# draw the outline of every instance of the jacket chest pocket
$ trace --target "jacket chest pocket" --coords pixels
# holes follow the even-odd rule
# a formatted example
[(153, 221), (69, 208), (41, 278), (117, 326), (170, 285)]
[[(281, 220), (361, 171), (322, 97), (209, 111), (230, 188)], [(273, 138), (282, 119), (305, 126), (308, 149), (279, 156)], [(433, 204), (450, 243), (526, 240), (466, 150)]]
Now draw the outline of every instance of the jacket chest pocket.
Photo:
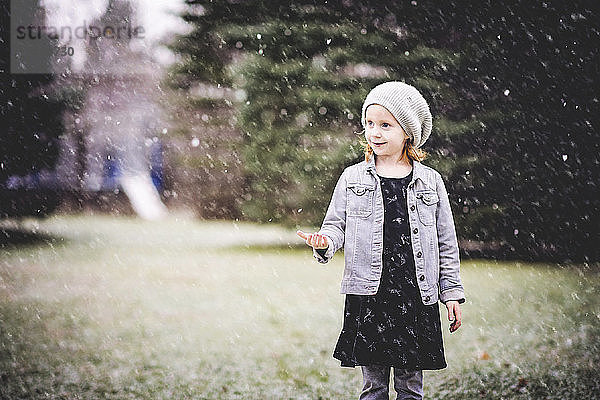
[(365, 218), (372, 214), (373, 209), (375, 186), (367, 185), (358, 183), (354, 184), (350, 182), (347, 187), (347, 199), (346, 208), (347, 216), (361, 217)]
[(417, 204), (417, 209), (419, 218), (423, 224), (428, 226), (434, 224), (435, 220), (435, 215), (438, 203), (439, 203), (439, 198), (436, 192), (416, 192)]

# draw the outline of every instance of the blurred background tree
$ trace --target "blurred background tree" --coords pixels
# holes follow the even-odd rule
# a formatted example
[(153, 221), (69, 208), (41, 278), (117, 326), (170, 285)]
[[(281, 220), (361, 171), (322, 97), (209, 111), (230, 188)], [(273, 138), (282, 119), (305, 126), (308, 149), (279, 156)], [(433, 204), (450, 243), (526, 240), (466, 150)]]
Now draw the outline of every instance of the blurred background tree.
[[(55, 209), (60, 201), (53, 185), (39, 185), (40, 174), (54, 169), (59, 157), (58, 141), (63, 129), (62, 113), (66, 106), (65, 99), (55, 95), (53, 85), (57, 78), (52, 74), (11, 73), (11, 54), (9, 50), (10, 36), (10, 12), (8, 2), (3, 2), (0, 7), (0, 122), (0, 217), (44, 216)], [(22, 15), (30, 16), (32, 20), (44, 21), (44, 12), (38, 1), (30, 0), (20, 5)], [(47, 43), (45, 61), (50, 65), (52, 53), (51, 43)], [(44, 60), (43, 54), (36, 54), (38, 59)], [(22, 70), (27, 71), (28, 65), (22, 65)], [(19, 54), (20, 59), (27, 59)]]
[(359, 142), (361, 102), (370, 88), (385, 80), (402, 80), (417, 87), (429, 101), (434, 117), (434, 131), (425, 148), (431, 155), (425, 163), (439, 170), (447, 181), (460, 238), (468, 250), (468, 239), (500, 252), (500, 256), (534, 259), (577, 260), (598, 260), (598, 141), (592, 116), (597, 113), (598, 31), (593, 25), (599, 13), (585, 2), (524, 4), (517, 1), (426, 4), (415, 2), (297, 1), (284, 5), (260, 1), (190, 1), (190, 13), (184, 17), (196, 28), (174, 46), (186, 58), (175, 72), (180, 86), (203, 82), (243, 89), (244, 99), (231, 105), (237, 110), (237, 126), (242, 137), (236, 150), (247, 191), (238, 205), (242, 216), (253, 220), (319, 224), (338, 175), (344, 167), (361, 159)]
[(600, 33), (594, 25), (598, 18), (598, 7), (586, 1), (525, 3), (517, 1), (505, 1), (500, 3), (474, 3), (462, 10), (457, 9), (444, 15), (459, 15), (452, 24), (460, 33), (464, 63), (458, 83), (464, 96), (473, 99), (470, 106), (475, 112), (498, 113), (497, 120), (485, 121), (474, 140), (460, 143), (460, 150), (453, 158), (461, 159), (475, 155), (478, 160), (474, 165), (461, 166), (459, 162), (448, 177), (452, 183), (464, 216), (461, 222), (468, 237), (499, 241), (511, 256), (529, 259), (538, 259), (590, 261), (600, 259), (597, 243), (599, 238), (599, 141), (593, 115), (598, 114), (598, 69), (599, 61), (597, 43)]

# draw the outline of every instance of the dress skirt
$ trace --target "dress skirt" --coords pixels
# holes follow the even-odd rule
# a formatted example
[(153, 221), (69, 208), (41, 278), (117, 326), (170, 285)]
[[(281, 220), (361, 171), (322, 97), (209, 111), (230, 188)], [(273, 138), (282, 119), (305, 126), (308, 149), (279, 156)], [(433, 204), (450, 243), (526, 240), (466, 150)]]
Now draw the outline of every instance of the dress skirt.
[(418, 288), (411, 242), (407, 208), (406, 193), (408, 184), (412, 178), (412, 171), (408, 176), (401, 178), (380, 178), (385, 211), (384, 216), (384, 242), (382, 275), (378, 291), (375, 295), (346, 295), (343, 325), (333, 356), (341, 362), (341, 366), (346, 367), (375, 364), (413, 370), (429, 370), (442, 369), (447, 366), (444, 355), (439, 308), (438, 304), (424, 305)]

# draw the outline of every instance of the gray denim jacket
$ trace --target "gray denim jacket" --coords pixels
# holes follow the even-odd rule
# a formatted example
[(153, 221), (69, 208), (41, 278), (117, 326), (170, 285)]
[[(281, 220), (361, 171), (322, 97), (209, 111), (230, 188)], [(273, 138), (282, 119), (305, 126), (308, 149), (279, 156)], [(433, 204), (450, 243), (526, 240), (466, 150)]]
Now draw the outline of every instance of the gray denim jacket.
[[(338, 249), (344, 246), (345, 267), (341, 285), (341, 294), (373, 295), (377, 292), (382, 272), (384, 206), (379, 178), (376, 174), (374, 156), (368, 162), (364, 161), (346, 168), (338, 181), (319, 233), (328, 237), (329, 248), (323, 255), (316, 250), (312, 253), (320, 263), (327, 263)], [(407, 202), (412, 245), (418, 285), (423, 303), (427, 305), (435, 304), (438, 300), (444, 303), (450, 300), (465, 301), (464, 291), (459, 274), (460, 262), (454, 222), (445, 185), (440, 174), (433, 169), (413, 160), (413, 176), (407, 190)]]

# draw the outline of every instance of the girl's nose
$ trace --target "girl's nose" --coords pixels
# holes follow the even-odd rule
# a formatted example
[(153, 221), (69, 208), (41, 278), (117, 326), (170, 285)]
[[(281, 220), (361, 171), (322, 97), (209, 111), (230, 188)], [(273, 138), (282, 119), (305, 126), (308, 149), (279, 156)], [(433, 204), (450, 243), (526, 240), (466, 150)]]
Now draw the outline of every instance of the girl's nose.
[(375, 127), (372, 130), (371, 135), (376, 137), (380, 137), (381, 136), (381, 132), (380, 132), (379, 128)]

